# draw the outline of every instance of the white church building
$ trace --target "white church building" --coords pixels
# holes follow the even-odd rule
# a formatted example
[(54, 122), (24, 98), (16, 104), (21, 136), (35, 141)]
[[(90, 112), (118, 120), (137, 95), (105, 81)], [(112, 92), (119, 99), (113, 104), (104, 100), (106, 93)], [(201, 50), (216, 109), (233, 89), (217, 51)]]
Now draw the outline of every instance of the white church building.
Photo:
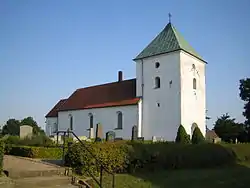
[(123, 80), (123, 76), (121, 71), (118, 72), (118, 80), (113, 82), (78, 89), (66, 99), (61, 99), (49, 112), (46, 116), (46, 133), (51, 136), (57, 131), (71, 129), (79, 136), (95, 137), (95, 130), (97, 122), (102, 125), (104, 137), (107, 131), (114, 131), (117, 137), (125, 139), (131, 139), (132, 132), (132, 128), (135, 124), (138, 129), (138, 137), (143, 137), (147, 140), (152, 139), (153, 136), (160, 137), (172, 142), (176, 136), (177, 130), (180, 124), (184, 126), (187, 133), (191, 136), (195, 126), (199, 127), (204, 136), (206, 131), (206, 96), (205, 69), (206, 63), (185, 40), (172, 24), (168, 23), (167, 25), (139, 55), (133, 59), (136, 65), (136, 78), (127, 80)]

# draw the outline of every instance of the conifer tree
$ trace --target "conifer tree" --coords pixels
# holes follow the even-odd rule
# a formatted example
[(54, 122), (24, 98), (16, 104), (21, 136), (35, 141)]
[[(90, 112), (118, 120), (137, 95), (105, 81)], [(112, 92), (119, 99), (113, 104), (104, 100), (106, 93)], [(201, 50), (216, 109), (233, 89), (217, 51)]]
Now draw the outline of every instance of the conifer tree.
[(195, 128), (193, 132), (192, 139), (192, 144), (199, 144), (205, 142), (205, 139), (200, 130), (199, 127), (195, 127)]
[(181, 124), (178, 129), (177, 134), (175, 141), (177, 143), (189, 144), (190, 142), (190, 138), (188, 134), (187, 134), (185, 129)]

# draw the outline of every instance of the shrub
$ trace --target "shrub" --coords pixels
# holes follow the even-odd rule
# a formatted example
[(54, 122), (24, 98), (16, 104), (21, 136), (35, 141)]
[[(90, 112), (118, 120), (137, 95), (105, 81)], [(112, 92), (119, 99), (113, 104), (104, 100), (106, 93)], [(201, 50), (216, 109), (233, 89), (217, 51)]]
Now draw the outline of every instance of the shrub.
[(18, 145), (20, 141), (20, 140), (19, 136), (15, 136), (9, 135), (11, 136), (7, 136), (4, 138), (3, 139), (6, 145), (7, 144), (11, 144)]
[(190, 143), (190, 138), (188, 134), (187, 134), (185, 129), (181, 124), (178, 129), (176, 139), (175, 138), (176, 143), (181, 143), (186, 144)]
[[(98, 159), (105, 168), (110, 172), (116, 172), (114, 173), (126, 171), (125, 170), (128, 162), (128, 147), (126, 144), (117, 142), (114, 143), (110, 142), (98, 143), (85, 142), (84, 141), (85, 147), (80, 144), (82, 143), (74, 143), (69, 149), (65, 157), (66, 166), (67, 165), (72, 167), (78, 172), (83, 174), (90, 173), (97, 175), (98, 174), (100, 170), (100, 166), (97, 162), (96, 159)], [(92, 156), (87, 150), (92, 151), (90, 152), (94, 155)], [(84, 148), (86, 147), (87, 149)]]
[(60, 148), (55, 148), (57, 147), (52, 148), (40, 147), (20, 146), (12, 146), (10, 149), (8, 154), (18, 156), (33, 158), (53, 159), (61, 159), (62, 157), (62, 149)]
[(197, 144), (206, 142), (205, 141), (205, 139), (200, 130), (199, 127), (195, 127), (194, 132), (193, 130), (192, 140), (192, 144)]
[(27, 137), (23, 139), (20, 139), (19, 143), (18, 144), (18, 145), (33, 146), (53, 146), (54, 144), (52, 140), (45, 135), (35, 135), (31, 137), (32, 138)]
[[(151, 171), (156, 170), (161, 168), (168, 169), (202, 168), (210, 168), (220, 166), (224, 166), (236, 164), (238, 162), (250, 162), (250, 144), (213, 144), (209, 143), (195, 144), (187, 144), (163, 142), (149, 143), (125, 141), (121, 141), (119, 142), (89, 143), (85, 143), (85, 145), (94, 155), (98, 159), (105, 165), (108, 170), (117, 173), (126, 171), (131, 172), (141, 169)], [(71, 146), (66, 155), (66, 161), (67, 165), (72, 167), (81, 173), (91, 172), (93, 174), (98, 175), (100, 166), (97, 163), (94, 157), (89, 154), (80, 143), (76, 143)]]
[(0, 177), (3, 171), (3, 165), (4, 151), (4, 143), (1, 139), (0, 142)]
[(7, 136), (7, 137), (3, 139), (6, 144), (14, 145), (18, 145), (35, 146), (51, 146), (55, 145), (51, 139), (45, 135), (35, 135), (31, 137), (27, 137), (23, 139), (20, 139), (19, 136)]

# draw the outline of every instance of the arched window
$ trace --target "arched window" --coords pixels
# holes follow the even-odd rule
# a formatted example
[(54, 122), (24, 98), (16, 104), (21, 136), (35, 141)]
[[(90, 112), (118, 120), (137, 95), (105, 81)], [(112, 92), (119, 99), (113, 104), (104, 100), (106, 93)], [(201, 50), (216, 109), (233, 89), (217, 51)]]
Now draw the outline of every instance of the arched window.
[(160, 77), (156, 77), (155, 80), (155, 88), (160, 88)]
[(118, 119), (117, 125), (117, 129), (122, 129), (123, 127), (122, 122), (123, 124), (123, 117), (122, 112), (118, 111), (120, 112), (117, 112), (117, 119), (118, 117), (117, 121)]
[(73, 130), (73, 116), (71, 115), (69, 115), (70, 121), (70, 130)]
[(191, 129), (191, 134), (193, 134), (194, 129), (199, 126), (195, 123), (193, 123)]
[(91, 113), (89, 113), (89, 127), (91, 128), (95, 127), (93, 125), (93, 114)]
[(193, 78), (193, 89), (196, 89), (197, 87), (197, 83), (196, 78)]

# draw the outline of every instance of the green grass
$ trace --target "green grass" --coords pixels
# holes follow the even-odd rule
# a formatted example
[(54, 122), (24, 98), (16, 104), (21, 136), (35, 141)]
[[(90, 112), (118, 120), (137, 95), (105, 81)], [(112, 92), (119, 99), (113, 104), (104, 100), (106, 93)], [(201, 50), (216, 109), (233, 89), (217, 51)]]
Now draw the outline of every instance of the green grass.
[[(178, 188), (244, 188), (250, 186), (250, 168), (240, 165), (236, 167), (232, 167), (213, 169), (181, 170), (167, 171), (163, 171), (153, 172), (145, 174), (140, 173), (134, 174), (120, 174), (116, 175), (115, 182), (116, 188)], [(104, 177), (104, 188), (111, 188), (111, 177)]]

